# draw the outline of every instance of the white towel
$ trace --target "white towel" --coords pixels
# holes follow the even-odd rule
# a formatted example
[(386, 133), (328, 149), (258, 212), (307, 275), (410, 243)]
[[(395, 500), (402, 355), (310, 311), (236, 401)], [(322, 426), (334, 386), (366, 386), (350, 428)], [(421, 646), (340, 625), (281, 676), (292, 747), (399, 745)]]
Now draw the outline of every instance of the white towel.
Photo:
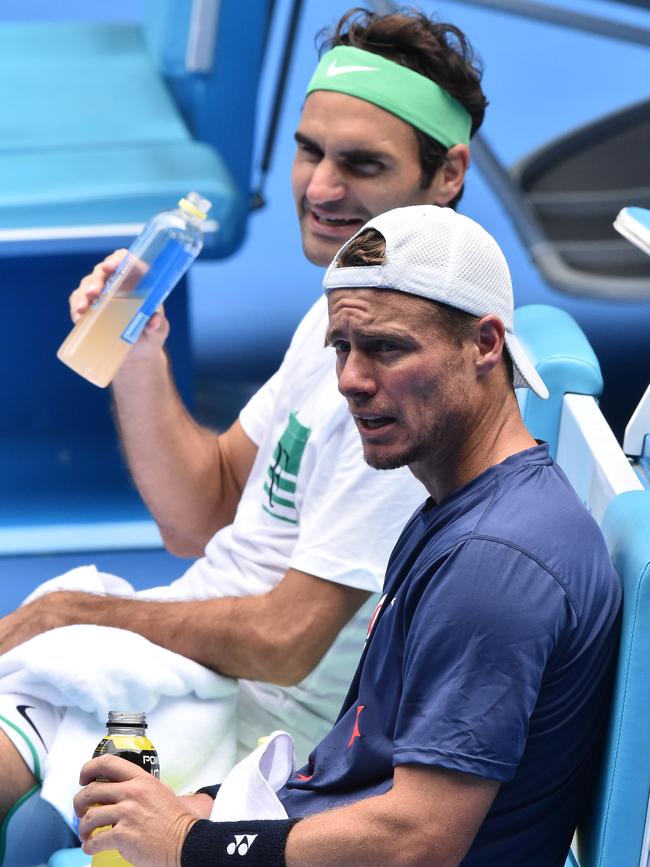
[[(161, 777), (178, 792), (188, 792), (223, 779), (236, 760), (235, 700), (237, 684), (180, 655), (160, 647), (137, 634), (117, 628), (81, 625), (61, 627), (42, 633), (0, 657), (0, 692), (28, 695), (67, 708), (44, 767), (43, 797), (55, 806), (70, 824), (74, 823), (71, 800), (78, 787), (79, 771), (104, 733), (107, 710), (147, 711), (148, 733), (160, 756)], [(94, 567), (82, 567), (44, 584), (25, 601), (52, 590), (69, 589), (133, 595), (133, 588), (125, 580), (97, 572)]]
[(210, 817), (211, 821), (230, 821), (260, 819), (287, 819), (287, 814), (276, 794), (285, 784), (294, 771), (295, 755), (293, 740), (287, 732), (275, 731), (264, 742), (232, 769), (221, 785), (216, 797)]

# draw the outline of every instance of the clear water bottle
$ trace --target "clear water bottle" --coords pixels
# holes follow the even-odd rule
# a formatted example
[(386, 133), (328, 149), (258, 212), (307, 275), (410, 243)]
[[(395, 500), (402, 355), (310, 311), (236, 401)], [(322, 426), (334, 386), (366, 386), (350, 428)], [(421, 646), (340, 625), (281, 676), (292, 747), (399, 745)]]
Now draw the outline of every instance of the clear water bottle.
[(188, 269), (202, 248), (203, 243), (202, 224), (212, 203), (192, 191), (178, 202), (178, 208), (156, 214), (147, 224), (133, 243), (115, 273), (109, 278), (100, 295), (74, 327), (57, 352), (59, 359), (93, 384), (104, 387), (108, 385), (150, 318)]
[[(93, 758), (106, 754), (117, 755), (141, 767), (156, 777), (160, 776), (158, 755), (153, 745), (146, 735), (147, 726), (144, 712), (108, 711), (107, 732), (97, 746), (93, 754)], [(92, 859), (92, 867), (133, 867), (130, 862), (123, 858), (117, 848), (97, 853)], [(101, 833), (105, 828), (97, 828), (94, 833)]]

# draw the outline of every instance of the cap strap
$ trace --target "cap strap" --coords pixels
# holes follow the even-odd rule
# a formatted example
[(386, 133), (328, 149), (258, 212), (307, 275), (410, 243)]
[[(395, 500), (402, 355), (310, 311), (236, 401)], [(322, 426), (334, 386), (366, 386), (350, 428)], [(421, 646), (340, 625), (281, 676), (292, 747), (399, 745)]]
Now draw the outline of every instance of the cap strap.
[(375, 287), (381, 285), (383, 270), (382, 265), (343, 267), (336, 267), (336, 259), (329, 267), (323, 280), (323, 286), (327, 294), (334, 289), (341, 288)]
[(349, 46), (337, 46), (323, 55), (308, 85), (306, 96), (317, 89), (340, 92), (371, 102), (395, 115), (424, 132), (448, 148), (459, 143), (467, 144), (470, 138), (471, 118), (466, 109), (453, 97), (435, 82), (407, 67), (369, 51)]

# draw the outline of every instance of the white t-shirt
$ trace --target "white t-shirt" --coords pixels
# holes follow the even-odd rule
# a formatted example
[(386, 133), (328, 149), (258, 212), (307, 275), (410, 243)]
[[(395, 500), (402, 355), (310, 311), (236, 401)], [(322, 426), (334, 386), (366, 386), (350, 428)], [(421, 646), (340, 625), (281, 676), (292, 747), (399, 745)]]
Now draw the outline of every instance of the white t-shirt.
[[(427, 494), (406, 468), (379, 472), (364, 464), (360, 439), (344, 398), (338, 393), (333, 349), (323, 347), (328, 315), (324, 296), (309, 310), (296, 331), (280, 368), (240, 412), (240, 423), (259, 449), (232, 524), (217, 532), (206, 547), (206, 556), (194, 564), (170, 589), (185, 597), (239, 596), (268, 592), (292, 568), (348, 586), (378, 592), (382, 586), (386, 564), (395, 541), (410, 516)], [(258, 737), (267, 733), (270, 725), (286, 728), (312, 745), (328, 730), (345, 695), (363, 646), (369, 615), (376, 600), (371, 600), (348, 624), (316, 669), (297, 687), (287, 688), (242, 680), (240, 737), (245, 747), (254, 747)]]

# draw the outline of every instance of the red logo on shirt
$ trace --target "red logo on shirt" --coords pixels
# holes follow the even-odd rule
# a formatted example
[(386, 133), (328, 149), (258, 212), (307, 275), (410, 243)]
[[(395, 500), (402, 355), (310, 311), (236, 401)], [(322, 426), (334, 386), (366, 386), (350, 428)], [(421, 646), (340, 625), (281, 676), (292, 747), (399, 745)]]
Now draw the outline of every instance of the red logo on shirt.
[(359, 725), (359, 720), (361, 712), (364, 710), (365, 706), (360, 704), (357, 709), (355, 724), (351, 736), (347, 745), (348, 750), (356, 739), (361, 737)]
[(312, 779), (313, 775), (313, 774), (309, 775), (305, 775), (305, 774), (300, 773), (296, 775), (296, 780), (301, 781), (308, 781)]

